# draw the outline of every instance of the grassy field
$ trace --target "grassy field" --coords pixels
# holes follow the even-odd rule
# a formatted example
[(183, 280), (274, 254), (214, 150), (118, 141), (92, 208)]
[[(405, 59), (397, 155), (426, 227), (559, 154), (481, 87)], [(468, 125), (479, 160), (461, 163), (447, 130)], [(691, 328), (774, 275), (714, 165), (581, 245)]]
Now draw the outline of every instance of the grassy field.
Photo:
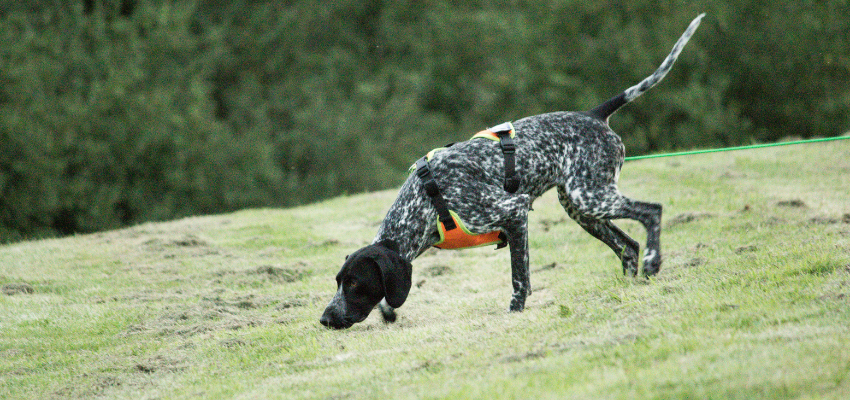
[[(662, 240), (665, 262), (654, 280), (624, 278), (614, 254), (567, 219), (553, 192), (537, 200), (530, 224), (533, 293), (522, 314), (507, 313), (511, 290), (507, 250), (428, 251), (414, 262), (414, 286), (396, 324), (384, 324), (377, 312), (346, 332), (323, 329), (317, 320), (335, 290), (334, 277), (345, 255), (370, 242), (396, 191), (350, 196), (290, 210), (264, 209), (139, 226), (119, 231), (0, 246), (0, 399), (97, 398), (144, 399), (201, 398), (272, 399), (327, 398), (461, 399), (465, 398), (708, 399), (850, 399), (850, 141), (837, 142), (631, 162), (623, 170), (620, 189), (629, 196), (665, 204)], [(621, 221), (620, 226), (642, 242), (644, 231), (636, 223)]]

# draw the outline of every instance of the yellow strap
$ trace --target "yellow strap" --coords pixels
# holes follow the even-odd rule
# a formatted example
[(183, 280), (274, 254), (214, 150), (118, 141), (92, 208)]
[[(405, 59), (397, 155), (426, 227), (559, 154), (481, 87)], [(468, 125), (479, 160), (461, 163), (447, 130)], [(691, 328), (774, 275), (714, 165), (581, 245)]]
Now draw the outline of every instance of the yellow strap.
[[(471, 139), (479, 138), (483, 138), (495, 141), (499, 141), (500, 140), (497, 134), (489, 128), (479, 132), (474, 135)], [(501, 125), (508, 125), (510, 128), (510, 137), (513, 138), (517, 135), (511, 122), (507, 122)]]

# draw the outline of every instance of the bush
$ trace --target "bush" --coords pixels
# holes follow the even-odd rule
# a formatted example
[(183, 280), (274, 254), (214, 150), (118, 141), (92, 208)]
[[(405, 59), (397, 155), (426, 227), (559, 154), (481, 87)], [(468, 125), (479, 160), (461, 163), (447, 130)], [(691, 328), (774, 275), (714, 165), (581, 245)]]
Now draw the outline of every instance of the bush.
[(3, 139), (0, 154), (0, 220), (7, 231), (33, 236), (97, 231), (147, 221), (269, 204), (280, 187), (280, 172), (273, 161), (273, 145), (256, 133), (235, 131), (213, 117), (212, 87), (206, 79), (207, 67), (202, 61), (213, 42), (189, 32), (195, 9), (166, 6), (137, 7), (132, 19), (110, 14), (105, 7), (88, 13), (79, 5), (46, 7), (24, 6), (5, 15), (0, 33), (6, 46), (2, 48), (0, 130)]
[(343, 194), (397, 186), (411, 162), (429, 149), (466, 138), (486, 126), (541, 112), (588, 109), (644, 78), (656, 68), (691, 19), (704, 10), (709, 14), (665, 82), (611, 120), (632, 155), (683, 148), (727, 146), (786, 137), (832, 136), (850, 129), (850, 56), (845, 52), (850, 33), (848, 2), (733, 0), (718, 2), (633, 1), (624, 4), (574, 1), (442, 2), (360, 0), (277, 2), (173, 2), (162, 0), (47, 2), (31, 0), (0, 6), (0, 189), (0, 240), (95, 231), (148, 221), (262, 206), (289, 206)]

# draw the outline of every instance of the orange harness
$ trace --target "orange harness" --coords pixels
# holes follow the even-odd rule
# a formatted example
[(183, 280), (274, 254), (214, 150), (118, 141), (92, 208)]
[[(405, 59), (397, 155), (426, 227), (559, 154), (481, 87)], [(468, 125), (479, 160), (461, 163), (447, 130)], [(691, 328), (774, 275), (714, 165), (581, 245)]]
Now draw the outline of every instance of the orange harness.
[[(440, 148), (431, 151), (411, 167), (411, 171), (415, 171), (421, 180), (438, 213), (437, 227), (440, 239), (434, 246), (441, 249), (462, 249), (497, 244), (497, 249), (507, 246), (507, 239), (503, 231), (496, 231), (480, 234), (473, 234), (467, 229), (458, 215), (453, 211), (449, 210), (431, 173), (429, 163), (435, 152), (446, 149)], [(519, 184), (519, 179), (514, 177), (513, 168), (515, 148), (511, 139), (515, 136), (514, 127), (509, 122), (477, 133), (473, 138), (485, 138), (490, 140), (499, 141), (506, 156), (506, 174), (505, 189), (511, 192), (515, 191)], [(510, 157), (510, 173), (508, 173), (508, 157)]]
[(456, 229), (447, 230), (444, 223), (438, 221), (438, 230), (440, 237), (440, 241), (433, 246), (442, 249), (463, 249), (497, 244), (497, 249), (506, 246), (506, 235), (501, 231), (497, 231), (481, 234), (474, 234), (468, 231), (461, 220), (453, 211), (449, 211), (456, 225)]

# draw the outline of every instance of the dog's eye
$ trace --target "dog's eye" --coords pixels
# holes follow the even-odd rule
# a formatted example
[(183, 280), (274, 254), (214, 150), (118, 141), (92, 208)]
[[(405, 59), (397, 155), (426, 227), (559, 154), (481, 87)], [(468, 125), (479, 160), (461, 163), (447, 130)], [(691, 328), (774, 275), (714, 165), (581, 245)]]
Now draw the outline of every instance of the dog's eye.
[(353, 289), (356, 288), (358, 284), (356, 280), (350, 279), (352, 280), (348, 280), (345, 282), (345, 286), (349, 289)]

